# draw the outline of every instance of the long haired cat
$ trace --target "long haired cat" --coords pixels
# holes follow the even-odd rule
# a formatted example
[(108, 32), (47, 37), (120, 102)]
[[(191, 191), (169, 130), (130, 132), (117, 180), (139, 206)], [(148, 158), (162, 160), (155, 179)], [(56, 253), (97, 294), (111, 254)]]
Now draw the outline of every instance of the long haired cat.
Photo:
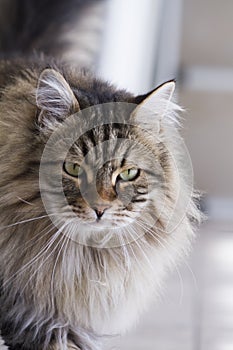
[[(50, 48), (45, 34), (48, 27), (50, 35), (60, 26), (48, 16), (43, 17), (42, 13), (61, 15), (65, 9), (63, 1), (14, 1), (8, 3), (21, 10), (11, 15), (12, 29), (2, 27), (2, 48), (5, 52), (5, 58), (0, 61), (0, 306), (0, 330), (6, 345), (12, 350), (72, 349), (89, 350), (99, 350), (101, 335), (123, 332), (132, 326), (149, 302), (158, 292), (165, 271), (188, 251), (195, 223), (201, 218), (194, 201), (191, 164), (178, 130), (177, 112), (181, 110), (172, 100), (175, 83), (170, 81), (144, 96), (134, 96), (96, 78), (86, 70), (73, 69), (46, 57), (21, 58), (32, 49)], [(66, 1), (66, 6), (77, 4), (81, 5), (81, 1)], [(28, 23), (34, 24), (30, 37)], [(1, 1), (2, 8), (8, 8), (7, 2)], [(17, 37), (16, 22), (20, 29)], [(18, 51), (18, 57), (11, 54)], [(6, 39), (11, 38), (11, 46)]]

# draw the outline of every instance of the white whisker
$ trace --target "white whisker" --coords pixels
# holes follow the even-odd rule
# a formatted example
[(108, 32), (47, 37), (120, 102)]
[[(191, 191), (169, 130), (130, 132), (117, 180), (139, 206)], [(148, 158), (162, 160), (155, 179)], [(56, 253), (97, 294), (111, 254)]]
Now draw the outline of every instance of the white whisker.
[[(15, 278), (24, 273), (26, 269), (30, 268), (30, 266), (34, 264), (47, 250), (47, 248), (50, 244), (50, 243), (55, 241), (56, 237), (56, 233), (55, 235), (51, 237), (51, 238), (43, 248), (28, 262), (24, 265), (22, 267), (3, 283), (3, 287), (7, 286), (10, 282), (12, 282)], [(53, 225), (52, 228), (48, 231), (45, 233), (48, 234), (54, 229)]]
[(23, 220), (15, 223), (4, 226), (2, 226), (1, 225), (0, 230), (4, 230), (2, 229), (13, 227), (17, 225), (26, 223), (38, 220), (45, 218), (47, 218), (51, 216), (58, 215), (56, 214), (47, 214), (45, 215), (44, 215), (37, 217), (32, 218)]
[[(162, 236), (157, 234), (156, 232), (151, 230), (151, 228), (144, 228), (147, 230), (153, 235), (158, 239), (162, 241), (167, 245), (169, 246), (169, 249), (173, 250), (176, 254), (180, 254), (180, 250), (176, 249), (174, 245), (167, 240), (162, 237)], [(191, 267), (185, 259), (183, 262), (183, 263), (188, 269), (190, 271), (194, 285), (194, 286), (197, 292), (199, 289), (196, 277)]]
[[(139, 244), (140, 239), (135, 239), (133, 242), (136, 244), (139, 250), (142, 254), (151, 270), (153, 271), (154, 270), (154, 266), (151, 263), (148, 257), (143, 248), (143, 244)], [(134, 233), (129, 232), (129, 233), (132, 238), (132, 240), (135, 236), (135, 232), (136, 233), (135, 229), (132, 228), (133, 232)]]
[[(184, 294), (184, 286), (183, 279), (181, 275), (180, 271), (174, 259), (169, 252), (167, 247), (163, 244), (157, 236), (155, 236), (154, 232), (150, 229), (149, 229), (144, 225), (143, 224), (138, 222), (139, 226), (140, 224), (143, 229), (146, 229), (146, 233), (148, 234), (156, 240), (159, 244), (165, 251), (174, 268), (178, 276), (180, 283), (180, 294), (179, 303), (181, 306)], [(148, 242), (147, 244), (149, 244)]]
[(18, 196), (17, 195), (18, 200), (19, 200), (24, 203), (29, 205), (33, 206), (36, 204), (31, 203), (26, 200), (25, 200), (22, 198)]
[(119, 237), (121, 244), (121, 248), (124, 258), (124, 264), (126, 268), (126, 274), (128, 274), (128, 273), (131, 269), (131, 261), (127, 246), (126, 242), (125, 241), (123, 236), (121, 235), (119, 235)]
[[(46, 257), (41, 263), (38, 267), (33, 273), (30, 277), (26, 284), (25, 285), (22, 291), (23, 294), (23, 292), (32, 279), (37, 273), (45, 263), (51, 256), (55, 251), (57, 247), (58, 247), (61, 242), (63, 238), (63, 235), (61, 235), (60, 240), (59, 238), (58, 242), (53, 249)], [(64, 226), (64, 227), (60, 228), (53, 237), (53, 239), (51, 239), (49, 244), (46, 249), (43, 253), (44, 256), (49, 250), (59, 236), (66, 225), (65, 223)]]
[[(51, 281), (51, 292), (53, 296), (54, 294), (54, 278), (57, 265), (58, 261), (59, 258), (63, 250), (63, 255), (65, 255), (66, 250), (70, 240), (68, 236), (66, 235), (62, 235), (62, 239), (59, 241), (61, 242), (63, 238), (63, 240), (62, 244), (59, 250), (55, 261), (54, 264), (52, 272)], [(65, 248), (65, 249), (62, 248), (66, 247)], [(54, 300), (54, 298), (51, 299)]]
[[(36, 243), (34, 242), (38, 243), (40, 240), (44, 239), (45, 236), (50, 233), (51, 230), (47, 231), (49, 232), (44, 233), (46, 230), (52, 227), (54, 227), (54, 225), (55, 224), (51, 223), (50, 224), (46, 226), (43, 230), (40, 231), (29, 240), (25, 243), (23, 243), (17, 247), (17, 250), (25, 249), (25, 248), (27, 249), (31, 247)], [(36, 237), (40, 236), (39, 237), (39, 238)], [(30, 243), (32, 244), (29, 244)]]

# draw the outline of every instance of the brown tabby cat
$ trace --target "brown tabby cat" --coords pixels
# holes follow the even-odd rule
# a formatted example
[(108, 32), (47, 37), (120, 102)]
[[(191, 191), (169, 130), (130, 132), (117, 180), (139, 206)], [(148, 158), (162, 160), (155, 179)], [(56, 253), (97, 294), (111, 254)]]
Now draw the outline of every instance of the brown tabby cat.
[[(45, 35), (49, 27), (49, 34), (62, 26), (47, 21), (53, 11), (63, 19), (65, 8), (71, 9), (82, 1), (19, 1), (0, 2), (3, 10), (1, 16), (9, 14), (8, 7), (21, 10), (11, 15), (11, 29), (5, 28), (1, 22), (2, 33), (1, 47), (6, 53), (5, 58), (0, 61), (0, 262), (0, 330), (6, 345), (12, 350), (70, 349), (91, 350), (101, 349), (100, 342), (101, 335), (123, 332), (130, 327), (156, 293), (166, 269), (188, 250), (193, 231), (193, 222), (200, 220), (200, 213), (193, 201), (193, 193), (191, 185), (191, 173), (187, 173), (190, 159), (184, 159), (185, 149), (178, 132), (176, 113), (180, 109), (171, 100), (174, 90), (174, 82), (168, 82), (145, 96), (134, 96), (94, 77), (85, 70), (76, 70), (47, 58), (16, 58), (11, 55), (15, 48), (21, 55), (33, 48), (39, 49), (50, 48)], [(16, 22), (20, 30), (16, 36)], [(28, 31), (32, 24), (31, 37)], [(11, 46), (6, 39), (11, 38)]]

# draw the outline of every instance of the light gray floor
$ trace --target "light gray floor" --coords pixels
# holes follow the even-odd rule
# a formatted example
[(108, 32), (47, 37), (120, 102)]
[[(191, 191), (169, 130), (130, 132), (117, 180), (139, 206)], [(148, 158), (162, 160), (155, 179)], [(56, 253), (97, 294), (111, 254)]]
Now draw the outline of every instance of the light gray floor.
[(105, 350), (233, 350), (233, 223), (209, 222), (201, 228), (190, 259), (179, 268), (179, 272), (175, 271), (168, 278), (165, 291), (161, 301), (151, 307), (150, 311), (144, 315), (136, 329), (126, 336), (119, 338), (115, 338), (106, 344)]

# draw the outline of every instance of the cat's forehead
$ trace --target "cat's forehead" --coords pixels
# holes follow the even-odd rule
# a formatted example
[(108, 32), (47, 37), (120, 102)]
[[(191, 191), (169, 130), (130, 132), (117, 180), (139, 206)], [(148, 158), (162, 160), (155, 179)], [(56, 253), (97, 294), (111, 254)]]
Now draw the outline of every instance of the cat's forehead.
[(117, 169), (122, 168), (138, 167), (139, 168), (149, 168), (155, 165), (155, 157), (150, 154), (145, 146), (135, 133), (135, 126), (127, 124), (104, 124), (106, 125), (99, 126), (90, 130), (84, 134), (74, 143), (69, 152), (67, 159), (74, 163), (77, 163), (88, 171), (97, 173), (101, 168), (110, 173)]
[(70, 150), (70, 154), (74, 156), (86, 157), (90, 152), (95, 154), (99, 153), (110, 154), (114, 155), (116, 151), (123, 153), (130, 148), (130, 140), (134, 140), (135, 138), (134, 126), (128, 124), (114, 123), (99, 125), (89, 130), (80, 136), (74, 143)]

